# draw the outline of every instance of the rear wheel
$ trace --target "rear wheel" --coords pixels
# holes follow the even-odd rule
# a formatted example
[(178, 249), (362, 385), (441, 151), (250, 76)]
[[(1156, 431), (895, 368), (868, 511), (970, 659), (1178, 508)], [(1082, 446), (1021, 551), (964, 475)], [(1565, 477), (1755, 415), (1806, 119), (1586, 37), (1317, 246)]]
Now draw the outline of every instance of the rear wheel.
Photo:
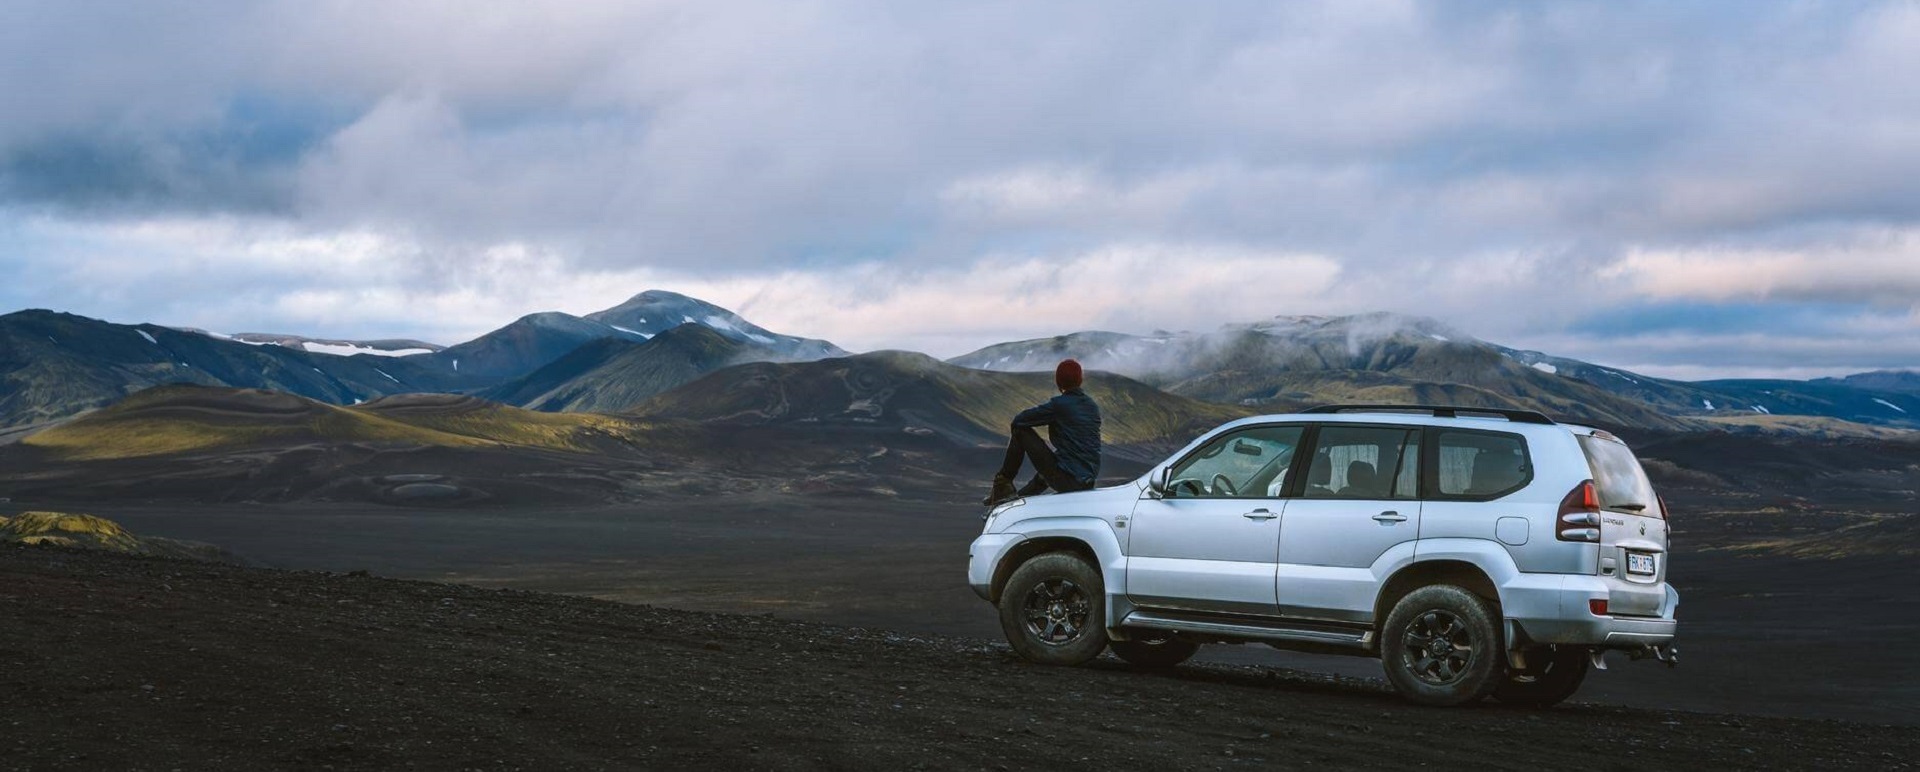
[(1169, 633), (1135, 633), (1128, 641), (1113, 641), (1110, 646), (1114, 653), (1123, 660), (1136, 667), (1157, 669), (1174, 667), (1191, 658), (1199, 649), (1198, 644)]
[(1104, 585), (1099, 570), (1074, 553), (1054, 552), (1033, 557), (1015, 571), (1002, 591), (999, 605), (1002, 628), (1014, 651), (1025, 659), (1041, 664), (1075, 666), (1096, 658), (1107, 646), (1104, 613)]
[(1577, 691), (1588, 672), (1589, 656), (1586, 648), (1575, 646), (1539, 646), (1527, 650), (1525, 658), (1528, 667), (1517, 670), (1510, 669), (1491, 695), (1501, 703), (1516, 706), (1542, 708), (1560, 703)]
[(1433, 585), (1410, 592), (1394, 606), (1382, 631), (1382, 661), (1388, 679), (1403, 696), (1416, 703), (1439, 706), (1463, 705), (1483, 699), (1504, 680), (1504, 658), (1491, 604), (1466, 589), (1451, 585)]

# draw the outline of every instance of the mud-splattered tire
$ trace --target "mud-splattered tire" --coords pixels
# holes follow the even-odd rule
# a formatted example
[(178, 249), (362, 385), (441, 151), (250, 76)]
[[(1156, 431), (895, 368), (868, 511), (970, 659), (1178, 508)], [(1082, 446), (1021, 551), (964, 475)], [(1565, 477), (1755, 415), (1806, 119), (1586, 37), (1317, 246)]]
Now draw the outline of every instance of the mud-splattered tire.
[(999, 602), (1000, 618), (1004, 633), (1015, 652), (1027, 660), (1041, 664), (1071, 666), (1083, 664), (1097, 657), (1108, 645), (1105, 624), (1104, 584), (1099, 570), (1074, 553), (1052, 551), (1030, 559), (1015, 571), (1004, 587)]
[(1171, 634), (1159, 633), (1135, 633), (1129, 641), (1112, 641), (1110, 647), (1117, 656), (1131, 665), (1139, 668), (1156, 669), (1172, 668), (1191, 658), (1199, 650), (1199, 644)]
[(1589, 668), (1589, 654), (1583, 646), (1539, 646), (1526, 651), (1527, 668), (1520, 670), (1509, 669), (1505, 676), (1492, 693), (1493, 698), (1504, 704), (1521, 707), (1544, 708), (1560, 703), (1576, 692), (1584, 680)]
[(1424, 705), (1447, 706), (1467, 704), (1482, 700), (1505, 680), (1505, 655), (1493, 608), (1487, 601), (1460, 586), (1434, 585), (1414, 590), (1395, 604), (1382, 631), (1382, 661), (1388, 679), (1406, 699)]

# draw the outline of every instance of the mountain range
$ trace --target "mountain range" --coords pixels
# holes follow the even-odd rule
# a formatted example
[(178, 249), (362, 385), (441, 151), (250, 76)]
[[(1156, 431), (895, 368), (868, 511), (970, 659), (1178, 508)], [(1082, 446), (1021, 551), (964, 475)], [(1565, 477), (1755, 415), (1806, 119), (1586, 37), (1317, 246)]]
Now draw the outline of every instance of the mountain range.
[[(1602, 426), (1677, 431), (1716, 427), (1749, 431), (1824, 431), (1842, 422), (1900, 429), (1920, 428), (1920, 373), (1887, 371), (1808, 381), (1768, 380), (1677, 381), (1479, 340), (1433, 319), (1385, 314), (1280, 317), (1203, 332), (1157, 332), (1146, 335), (1093, 331), (997, 344), (941, 362), (916, 354), (885, 352), (854, 357), (830, 342), (771, 332), (728, 310), (682, 294), (653, 290), (584, 317), (557, 312), (533, 313), (472, 340), (445, 347), (412, 340), (357, 341), (248, 333), (229, 335), (149, 324), (123, 325), (41, 309), (0, 315), (0, 441), (103, 407), (153, 386), (179, 383), (276, 391), (342, 407), (407, 394), (451, 392), (538, 411), (699, 417), (703, 420), (858, 421), (846, 407), (885, 390), (905, 414), (981, 402), (1002, 413), (1013, 408), (974, 372), (1043, 373), (1067, 355), (1096, 371), (1125, 376), (1128, 406), (1196, 404), (1226, 405), (1241, 413), (1283, 411), (1318, 402), (1429, 403), (1523, 407)], [(984, 424), (933, 422), (929, 429), (978, 441), (1002, 431), (996, 416)], [(1046, 378), (1034, 375), (1020, 399), (1044, 397)], [(878, 378), (891, 385), (873, 390), (862, 378)]]
[(1176, 394), (1276, 411), (1311, 403), (1344, 402), (1517, 406), (1602, 425), (1664, 429), (1765, 426), (1770, 415), (1800, 415), (1899, 428), (1920, 428), (1920, 374), (1893, 371), (1858, 374), (1844, 379), (1677, 381), (1481, 341), (1432, 319), (1378, 313), (1339, 317), (1285, 316), (1204, 333), (1164, 332), (1142, 335), (1097, 331), (997, 344), (947, 360), (963, 367), (1009, 371), (1046, 370), (1063, 357), (1075, 357), (1088, 367), (1129, 375)]

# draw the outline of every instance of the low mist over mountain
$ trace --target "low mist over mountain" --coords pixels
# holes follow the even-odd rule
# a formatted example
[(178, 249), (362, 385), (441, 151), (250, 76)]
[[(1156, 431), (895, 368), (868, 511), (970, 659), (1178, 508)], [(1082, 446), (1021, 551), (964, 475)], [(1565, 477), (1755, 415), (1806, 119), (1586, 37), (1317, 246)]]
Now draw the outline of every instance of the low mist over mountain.
[(1611, 426), (1670, 429), (1699, 428), (1690, 419), (1732, 415), (1804, 414), (1901, 427), (1920, 427), (1920, 395), (1799, 381), (1726, 381), (1691, 383), (1667, 380), (1585, 362), (1486, 343), (1431, 319), (1382, 313), (1341, 317), (1291, 316), (1204, 333), (1159, 333), (1141, 336), (1095, 331), (995, 345), (948, 360), (955, 365), (1005, 371), (1047, 371), (1062, 357), (1073, 356), (1088, 366), (1128, 374), (1178, 394), (1275, 410), (1324, 402), (1424, 403), (1525, 407), (1566, 418)]

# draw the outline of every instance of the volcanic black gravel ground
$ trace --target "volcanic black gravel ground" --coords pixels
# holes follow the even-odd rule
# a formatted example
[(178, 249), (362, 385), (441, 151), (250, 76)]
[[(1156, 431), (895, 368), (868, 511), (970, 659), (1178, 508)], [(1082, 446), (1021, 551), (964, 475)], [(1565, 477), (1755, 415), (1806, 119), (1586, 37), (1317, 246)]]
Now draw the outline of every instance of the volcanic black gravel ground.
[(1346, 768), (1613, 769), (1912, 768), (1920, 756), (1920, 733), (1903, 727), (1570, 705), (1542, 712), (1498, 708), (1432, 709), (1409, 706), (1376, 684), (1267, 668), (1191, 666), (1160, 674), (1133, 671), (1110, 659), (1076, 670), (1021, 663), (1000, 644), (734, 615), (704, 614), (553, 595), (338, 574), (277, 571), (37, 547), (0, 547), (0, 769), (412, 768), (435, 769), (715, 768), (940, 769)]

